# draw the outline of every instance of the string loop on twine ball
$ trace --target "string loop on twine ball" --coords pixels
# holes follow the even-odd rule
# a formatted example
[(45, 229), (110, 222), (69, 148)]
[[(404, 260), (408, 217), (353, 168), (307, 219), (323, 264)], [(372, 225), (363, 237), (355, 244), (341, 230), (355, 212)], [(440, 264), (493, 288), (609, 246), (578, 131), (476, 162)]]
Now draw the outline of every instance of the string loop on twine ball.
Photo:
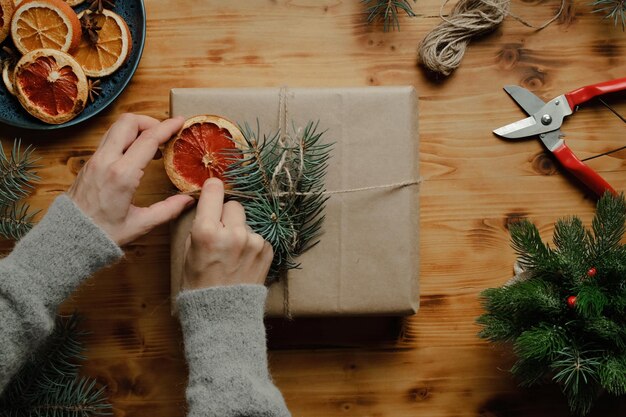
[(445, 0), (440, 9), (440, 16), (443, 21), (430, 32), (426, 36), (419, 47), (418, 54), (419, 62), (427, 69), (435, 73), (448, 76), (460, 65), (468, 45), (472, 38), (492, 31), (500, 25), (506, 16), (510, 16), (526, 26), (539, 30), (548, 26), (560, 16), (564, 8), (565, 0), (561, 0), (560, 8), (553, 18), (538, 27), (534, 26), (520, 17), (510, 13), (510, 0), (460, 0), (454, 7), (448, 17), (443, 17), (443, 9), (449, 0)]

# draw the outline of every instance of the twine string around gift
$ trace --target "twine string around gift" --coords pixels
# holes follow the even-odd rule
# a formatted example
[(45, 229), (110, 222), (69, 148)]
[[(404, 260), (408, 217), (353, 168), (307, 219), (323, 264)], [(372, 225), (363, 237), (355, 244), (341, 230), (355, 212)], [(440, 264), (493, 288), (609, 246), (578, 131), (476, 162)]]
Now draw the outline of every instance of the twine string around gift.
[(501, 24), (505, 17), (509, 16), (524, 25), (538, 31), (544, 29), (555, 21), (562, 15), (566, 0), (561, 0), (560, 6), (556, 14), (546, 22), (538, 26), (532, 24), (520, 16), (510, 12), (510, 0), (460, 0), (454, 7), (448, 17), (444, 16), (443, 10), (450, 0), (444, 0), (439, 12), (439, 16), (443, 21), (430, 32), (426, 36), (419, 46), (418, 59), (423, 66), (434, 73), (449, 76), (460, 64), (471, 39), (482, 34), (489, 32), (495, 29)]
[[(304, 169), (304, 153), (302, 137), (302, 128), (293, 128), (293, 135), (288, 132), (289, 107), (288, 102), (288, 87), (281, 87), (279, 93), (278, 126), (278, 144), (282, 150), (282, 155), (269, 180), (270, 186), (269, 195), (279, 198), (293, 196), (299, 196), (334, 195), (387, 189), (392, 190), (418, 185), (422, 182), (421, 178), (404, 180), (392, 183), (335, 190), (325, 190), (301, 192), (297, 191)], [(287, 271), (280, 271), (279, 279), (283, 284), (283, 309), (285, 317), (291, 319), (289, 288), (289, 281)], [(235, 190), (225, 190), (226, 195), (242, 198), (259, 198), (258, 194), (250, 194)], [(183, 194), (199, 196), (201, 190), (195, 190)], [(294, 239), (293, 245), (297, 243), (297, 233), (293, 233)], [(298, 161), (294, 165), (294, 153)]]

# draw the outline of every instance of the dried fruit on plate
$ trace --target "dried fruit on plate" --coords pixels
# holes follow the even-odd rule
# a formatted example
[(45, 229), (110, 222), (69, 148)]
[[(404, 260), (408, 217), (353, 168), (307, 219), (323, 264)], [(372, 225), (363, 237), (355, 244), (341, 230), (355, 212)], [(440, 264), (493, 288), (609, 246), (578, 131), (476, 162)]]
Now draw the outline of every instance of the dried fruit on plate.
[(73, 57), (63, 52), (51, 49), (39, 49), (31, 52), (23, 56), (17, 64), (14, 73), (17, 98), (26, 111), (38, 119), (51, 124), (59, 124), (67, 122), (77, 116), (84, 108), (87, 102), (88, 90), (87, 78), (79, 64), (75, 61)]
[(5, 60), (2, 64), (2, 79), (5, 86), (8, 92), (12, 95), (16, 95), (14, 84), (14, 68), (15, 64), (10, 62), (9, 60)]
[(11, 34), (14, 44), (21, 53), (25, 54), (36, 49), (54, 49), (66, 52), (73, 50), (78, 46), (81, 36), (81, 28), (79, 20), (73, 9), (62, 0), (24, 0), (16, 9), (11, 22)]
[(7, 90), (11, 95), (15, 95), (14, 82), (14, 69), (16, 64), (19, 59), (19, 55), (10, 47), (5, 46), (1, 48), (5, 54), (5, 58), (1, 61), (2, 79), (5, 86)]
[(10, 32), (11, 17), (12, 17), (14, 10), (14, 5), (13, 0), (0, 0), (0, 43), (4, 41), (8, 36)]
[(80, 20), (83, 28), (83, 32), (79, 46), (72, 54), (83, 68), (87, 76), (94, 77), (103, 77), (111, 74), (121, 67), (128, 58), (132, 47), (132, 41), (130, 31), (123, 18), (110, 10), (105, 9), (100, 13), (87, 10), (80, 14)]
[(223, 151), (234, 149), (238, 146), (244, 146), (245, 141), (242, 133), (233, 123), (219, 116), (202, 115), (190, 118), (184, 124), (180, 132), (167, 143), (164, 150), (164, 162), (166, 171), (170, 179), (178, 189), (184, 192), (190, 192), (199, 190), (206, 179), (213, 177), (224, 179), (223, 175), (226, 169), (232, 162), (233, 155)]

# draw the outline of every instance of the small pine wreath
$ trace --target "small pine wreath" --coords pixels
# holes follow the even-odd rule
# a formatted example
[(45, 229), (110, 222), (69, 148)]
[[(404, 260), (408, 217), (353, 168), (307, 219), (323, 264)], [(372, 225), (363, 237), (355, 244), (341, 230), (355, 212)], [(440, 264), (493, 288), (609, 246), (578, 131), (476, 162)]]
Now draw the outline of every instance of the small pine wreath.
[(626, 395), (626, 246), (621, 243), (625, 230), (626, 203), (623, 195), (617, 196), (607, 193), (599, 200), (590, 231), (586, 229), (579, 218), (573, 217), (560, 220), (556, 223), (552, 247), (542, 242), (538, 229), (526, 220), (510, 226), (512, 245), (519, 257), (518, 262), (526, 272), (502, 287), (487, 289), (482, 294), (482, 300), (486, 313), (478, 318), (478, 323), (483, 326), (479, 336), (492, 342), (511, 342), (517, 359), (511, 370), (523, 387), (551, 381), (559, 385), (567, 399), (572, 413), (583, 416), (590, 411), (595, 400), (604, 392), (617, 396)]

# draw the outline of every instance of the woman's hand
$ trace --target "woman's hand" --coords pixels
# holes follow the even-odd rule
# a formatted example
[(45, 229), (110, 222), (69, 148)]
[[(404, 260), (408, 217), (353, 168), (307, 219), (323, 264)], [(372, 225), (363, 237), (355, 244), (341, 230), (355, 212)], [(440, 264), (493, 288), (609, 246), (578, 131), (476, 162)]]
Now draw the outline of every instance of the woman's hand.
[(162, 122), (148, 116), (124, 114), (115, 122), (104, 136), (97, 150), (81, 170), (76, 180), (68, 190), (68, 194), (79, 208), (99, 226), (119, 245), (124, 245), (147, 233), (157, 226), (177, 217), (186, 207), (194, 204), (194, 198), (184, 195), (176, 195), (147, 207), (137, 207), (131, 203), (143, 175), (143, 170), (153, 158), (160, 145), (164, 143), (182, 127), (184, 120), (180, 118), (168, 119)]
[(215, 286), (223, 286), (241, 284), (263, 284), (269, 270), (273, 257), (272, 246), (247, 226), (244, 208), (237, 202), (231, 201), (224, 204), (224, 185), (219, 179), (209, 179), (204, 183), (190, 235), (186, 243), (182, 284), (184, 289), (196, 289)]

